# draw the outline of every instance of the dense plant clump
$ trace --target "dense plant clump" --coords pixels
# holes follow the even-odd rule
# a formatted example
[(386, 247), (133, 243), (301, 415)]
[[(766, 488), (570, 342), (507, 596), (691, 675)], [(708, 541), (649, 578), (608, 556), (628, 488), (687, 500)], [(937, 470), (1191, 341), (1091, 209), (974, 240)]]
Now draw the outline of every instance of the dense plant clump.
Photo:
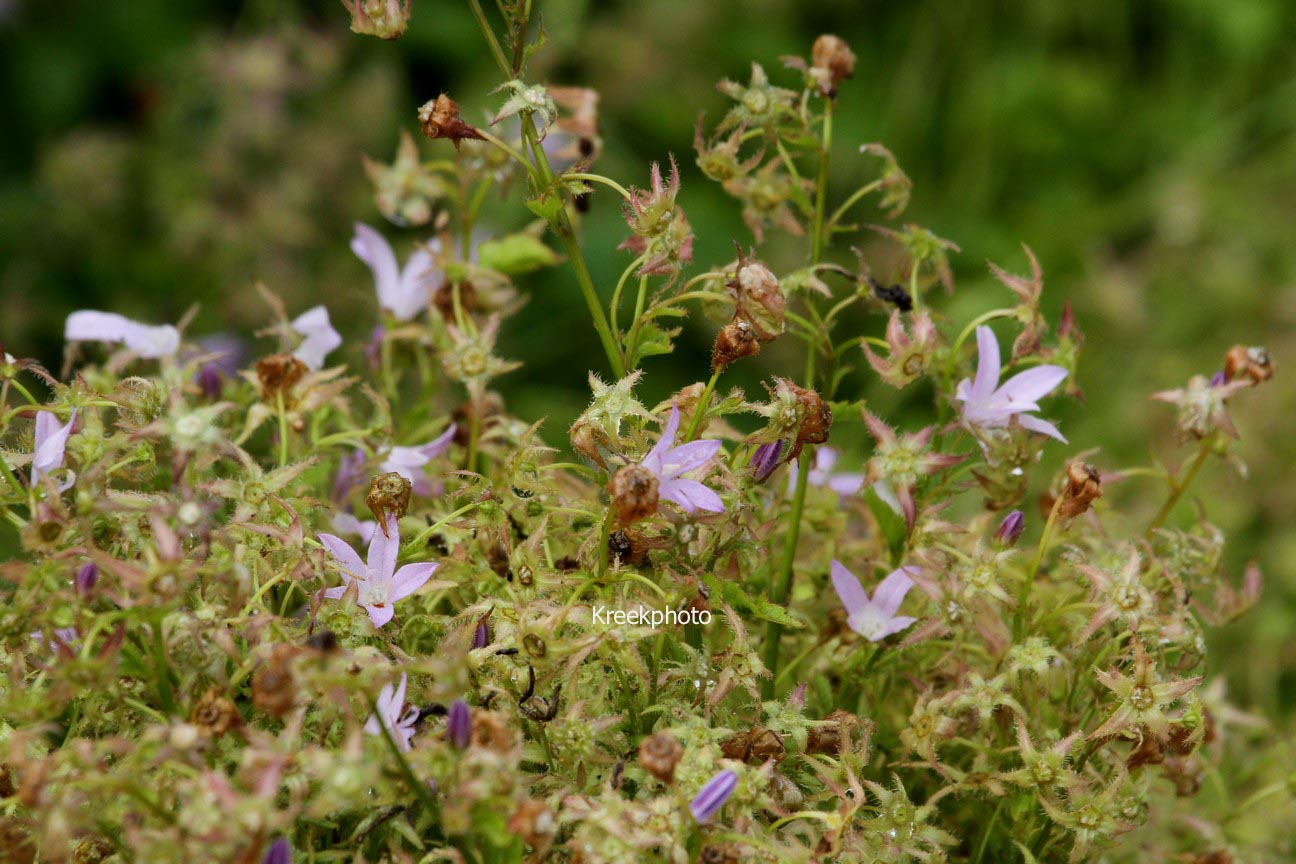
[[(503, 3), (505, 40), (470, 0), (506, 83), (470, 112), (442, 93), (416, 113), (427, 145), (403, 136), (393, 162), (365, 161), (382, 217), (418, 234), (405, 259), (374, 226), (357, 223), (351, 249), (373, 272), (377, 310), (364, 345), (347, 346), (323, 305), (290, 312), (266, 289), (270, 323), (251, 355), (173, 327), (85, 309), (68, 316), (69, 365), (60, 376), (6, 353), (0, 368), (1, 512), (26, 554), (0, 568), (0, 649), (8, 672), (0, 705), (0, 845), (6, 861), (780, 862), (1113, 860), (1214, 863), (1282, 859), (1291, 841), (1249, 842), (1238, 815), (1291, 804), (1289, 771), (1263, 722), (1228, 705), (1220, 678), (1209, 682), (1204, 627), (1237, 618), (1259, 597), (1260, 571), (1221, 572), (1222, 534), (1183, 498), (1203, 465), (1233, 456), (1229, 403), (1275, 375), (1264, 349), (1240, 346), (1182, 387), (1153, 395), (1175, 407), (1187, 454), (1180, 468), (1115, 466), (1068, 443), (1049, 406), (1072, 396), (1083, 336), (1069, 312), (1053, 323), (1040, 310), (1043, 270), (1027, 248), (1028, 274), (990, 267), (1004, 289), (971, 321), (944, 315), (954, 243), (899, 219), (912, 188), (894, 156), (878, 143), (858, 147), (864, 183), (842, 195), (827, 184), (834, 115), (858, 61), (848, 44), (827, 34), (777, 82), (757, 63), (745, 82), (721, 81), (730, 110), (694, 140), (698, 167), (733, 196), (747, 229), (731, 260), (700, 266), (673, 157), (629, 189), (590, 170), (600, 152), (596, 91), (529, 82), (525, 65), (539, 43), (531, 2)], [(491, 382), (516, 367), (496, 347), (505, 318), (545, 327), (543, 309), (525, 306), (527, 273), (565, 266), (588, 304), (594, 332), (554, 335), (602, 347), (604, 368), (588, 374), (591, 402), (565, 435), (511, 414)], [(715, 323), (711, 370), (653, 406), (635, 390), (694, 310)], [(724, 384), (725, 371), (777, 342), (803, 343), (804, 361), (754, 394)], [(587, 203), (592, 196), (621, 198), (621, 252), (581, 245)], [(410, 16), (409, 3), (348, 0), (356, 32), (395, 39)], [(932, 397), (922, 429), (887, 422), (868, 397), (909, 386)], [(512, 234), (483, 225), (483, 203), (499, 189), (536, 218)], [(584, 256), (624, 254), (627, 266), (615, 286), (594, 285)], [(852, 454), (832, 445), (842, 424), (858, 424), (872, 447)], [(889, 239), (884, 259), (851, 251), (866, 232)], [(786, 265), (765, 248), (775, 234), (801, 245)], [(1035, 469), (1046, 449), (1067, 454), (1057, 477)], [(877, 225), (858, 215), (867, 200), (882, 211)], [(1129, 516), (1108, 503), (1125, 486)], [(1204, 782), (1226, 794), (1201, 802)]]

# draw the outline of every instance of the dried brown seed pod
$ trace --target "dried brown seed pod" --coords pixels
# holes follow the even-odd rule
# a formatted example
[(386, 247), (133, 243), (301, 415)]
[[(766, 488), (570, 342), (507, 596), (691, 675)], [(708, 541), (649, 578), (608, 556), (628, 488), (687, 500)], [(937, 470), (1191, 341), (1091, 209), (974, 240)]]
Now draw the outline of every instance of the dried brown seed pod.
[(472, 709), (472, 746), (488, 749), (498, 753), (508, 753), (512, 746), (512, 738), (504, 715), (499, 712), (479, 709)]
[(833, 34), (823, 34), (816, 39), (812, 48), (811, 62), (821, 89), (826, 95), (834, 96), (841, 82), (853, 76), (856, 61), (856, 57), (846, 42)]
[(528, 846), (539, 847), (546, 843), (556, 832), (557, 824), (554, 814), (544, 802), (536, 799), (528, 798), (522, 801), (508, 820), (507, 829), (511, 834), (522, 838)]
[(389, 515), (398, 520), (406, 515), (412, 492), (412, 485), (410, 481), (398, 473), (391, 472), (373, 477), (371, 485), (366, 498), (366, 503), (373, 514), (385, 536), (388, 536), (387, 519)]
[(293, 355), (285, 353), (272, 355), (259, 359), (255, 367), (261, 398), (268, 401), (273, 399), (279, 394), (286, 395), (304, 377), (308, 370), (307, 366)]
[(194, 707), (190, 715), (189, 721), (204, 737), (214, 738), (240, 726), (242, 719), (233, 703), (220, 695), (216, 687), (210, 687)]
[(702, 849), (699, 858), (700, 864), (739, 864), (742, 858), (737, 845), (726, 843), (719, 844), (709, 844)]
[(673, 782), (675, 769), (684, 752), (683, 746), (672, 734), (661, 732), (645, 738), (639, 746), (639, 760), (642, 768), (663, 783), (669, 784)]
[(631, 528), (626, 528), (612, 533), (608, 539), (609, 557), (614, 562), (623, 562), (633, 566), (641, 565), (646, 558), (650, 545), (648, 539), (642, 532)]
[(1261, 346), (1249, 347), (1241, 345), (1235, 345), (1226, 352), (1224, 360), (1224, 376), (1226, 381), (1233, 381), (1240, 378), (1244, 378), (1254, 385), (1271, 379), (1275, 373), (1275, 367), (1267, 350)]
[(833, 418), (831, 408), (816, 391), (801, 387), (785, 379), (781, 379), (795, 396), (801, 408), (801, 420), (795, 441), (785, 461), (791, 461), (798, 458), (805, 444), (821, 444), (828, 441)]
[(823, 724), (811, 728), (807, 737), (806, 752), (813, 754), (840, 755), (843, 741), (843, 731), (852, 731), (859, 723), (859, 717), (839, 708), (827, 716)]
[(460, 141), (467, 139), (485, 140), (479, 131), (459, 118), (460, 110), (456, 102), (444, 93), (420, 107), (418, 117), (424, 134), (431, 139), (450, 139), (458, 150)]
[(257, 669), (252, 681), (252, 699), (255, 706), (278, 718), (282, 718), (290, 712), (295, 704), (296, 686), (292, 668), (292, 661), (299, 649), (294, 646), (281, 643), (275, 646), (267, 660)]
[(617, 512), (620, 525), (627, 526), (640, 519), (648, 517), (657, 512), (659, 500), (659, 478), (651, 471), (639, 464), (630, 464), (618, 469), (610, 479), (607, 489)]
[[(433, 304), (445, 321), (452, 324), (456, 322), (454, 303), (455, 284), (446, 279), (433, 294)], [(471, 280), (464, 279), (458, 283), (459, 303), (462, 313), (471, 314), (477, 311), (478, 306), (476, 289)]]
[(1068, 465), (1066, 473), (1066, 485), (1062, 493), (1062, 500), (1058, 507), (1058, 514), (1065, 518), (1073, 518), (1086, 512), (1090, 507), (1093, 501), (1102, 496), (1101, 478), (1096, 468), (1082, 461), (1074, 461)]
[(744, 320), (735, 319), (718, 332), (712, 351), (711, 364), (713, 372), (722, 369), (738, 359), (755, 355), (760, 351), (760, 343), (757, 338), (757, 333), (750, 323)]

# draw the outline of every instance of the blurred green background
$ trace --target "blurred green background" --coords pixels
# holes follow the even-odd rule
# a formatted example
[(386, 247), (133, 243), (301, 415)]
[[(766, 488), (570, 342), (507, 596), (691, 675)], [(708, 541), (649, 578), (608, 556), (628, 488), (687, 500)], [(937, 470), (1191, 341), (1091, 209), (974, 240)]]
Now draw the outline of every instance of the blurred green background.
[[(736, 0), (549, 0), (541, 5), (550, 44), (534, 60), (533, 79), (599, 88), (605, 155), (596, 168), (626, 184), (645, 184), (649, 162), (677, 154), (685, 176), (681, 201), (695, 229), (699, 265), (731, 260), (733, 237), (751, 242), (734, 202), (697, 174), (690, 147), (698, 111), (717, 121), (726, 103), (713, 86), (721, 76), (746, 81), (752, 59), (795, 86), (778, 57), (806, 53), (816, 34), (833, 31), (853, 44), (860, 64), (841, 96), (833, 181), (845, 196), (871, 167), (853, 145), (880, 140), (893, 150), (916, 184), (906, 217), (960, 244), (955, 296), (935, 303), (958, 322), (1008, 300), (987, 277), (986, 259), (1024, 271), (1023, 240), (1037, 252), (1046, 272), (1045, 306), (1054, 318), (1068, 297), (1088, 338), (1079, 380), (1088, 402), (1050, 404), (1073, 446), (1047, 448), (1048, 470), (1072, 453), (1102, 445), (1093, 460), (1106, 470), (1147, 461), (1153, 451), (1176, 463), (1172, 410), (1146, 396), (1215, 370), (1232, 343), (1266, 344), (1280, 367), (1277, 381), (1237, 398), (1234, 412), (1249, 481), (1214, 462), (1194, 489), (1229, 536), (1225, 565), (1236, 576), (1255, 557), (1267, 575), (1262, 607), (1213, 636), (1233, 694), (1289, 725), (1296, 712), (1296, 487), (1296, 388), (1290, 385), (1296, 299), (1296, 6), (1288, 0), (1095, 0), (1089, 3), (897, 2)], [(464, 1), (415, 0), (409, 34), (392, 44), (352, 35), (341, 2), (0, 0), (0, 338), (11, 353), (61, 365), (61, 320), (73, 308), (106, 308), (154, 322), (174, 321), (194, 302), (202, 308), (190, 334), (256, 330), (270, 315), (251, 287), (262, 280), (297, 310), (324, 301), (356, 345), (373, 324), (372, 281), (347, 247), (353, 219), (380, 224), (359, 155), (389, 161), (418, 104), (445, 89), (472, 120), (498, 105), (495, 72)], [(527, 365), (499, 383), (513, 411), (525, 417), (547, 416), (554, 443), (586, 399), (585, 371), (604, 364), (569, 270), (561, 268), (523, 281), (531, 305), (502, 332), (501, 353)], [(714, 325), (696, 317), (675, 356), (649, 360), (645, 395), (655, 398), (704, 375)], [(626, 234), (605, 192), (586, 223), (586, 248), (596, 280), (607, 293), (629, 258), (613, 248)], [(890, 414), (916, 426), (931, 416), (924, 392), (878, 395)], [(791, 369), (789, 349), (774, 349), (747, 364), (733, 379), (751, 388), (764, 374)], [(518, 207), (496, 204), (490, 218), (509, 227), (525, 220)], [(798, 265), (798, 251), (776, 245), (769, 253), (779, 269)], [(1112, 498), (1160, 499), (1131, 484)], [(880, 333), (883, 320), (859, 317), (850, 325)]]

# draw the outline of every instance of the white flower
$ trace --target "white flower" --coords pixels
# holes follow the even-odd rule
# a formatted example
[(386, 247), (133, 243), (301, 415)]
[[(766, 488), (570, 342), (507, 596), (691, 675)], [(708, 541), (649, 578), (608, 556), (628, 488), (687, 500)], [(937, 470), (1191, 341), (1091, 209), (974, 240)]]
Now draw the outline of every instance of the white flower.
[(318, 371), (323, 367), (326, 355), (343, 343), (341, 337), (331, 324), (327, 308), (321, 305), (310, 309), (293, 320), (290, 325), (293, 330), (305, 338), (294, 352), (294, 356), (313, 371)]
[(68, 315), (65, 326), (65, 339), (69, 341), (93, 341), (124, 344), (127, 348), (143, 358), (155, 359), (175, 354), (180, 346), (180, 335), (177, 329), (170, 325), (150, 326), (126, 318), (118, 314), (92, 310), (81, 310)]
[(1042, 398), (1059, 385), (1069, 374), (1063, 367), (1052, 365), (1040, 365), (1015, 375), (999, 387), (1001, 369), (999, 346), (992, 330), (985, 326), (979, 326), (976, 331), (979, 355), (977, 371), (974, 381), (963, 379), (958, 386), (955, 396), (964, 403), (963, 416), (968, 423), (986, 428), (1006, 427), (1015, 416), (1023, 428), (1047, 435), (1065, 443), (1065, 439), (1054, 425), (1027, 413), (1040, 410), (1035, 400)]
[[(426, 309), (430, 301), (432, 285), (440, 276), (428, 251), (423, 248), (415, 249), (402, 270), (391, 246), (381, 234), (370, 226), (357, 222), (351, 245), (353, 252), (368, 265), (374, 276), (379, 305), (399, 321), (410, 320)], [(428, 245), (433, 249), (440, 248), (435, 238)]]

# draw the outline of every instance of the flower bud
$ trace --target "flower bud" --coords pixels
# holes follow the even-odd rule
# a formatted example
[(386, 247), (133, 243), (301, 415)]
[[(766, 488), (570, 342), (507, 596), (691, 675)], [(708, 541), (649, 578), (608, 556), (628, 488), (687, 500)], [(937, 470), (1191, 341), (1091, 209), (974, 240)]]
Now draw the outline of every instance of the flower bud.
[(619, 521), (622, 526), (629, 525), (640, 519), (648, 517), (657, 512), (659, 497), (659, 479), (652, 471), (638, 464), (630, 464), (619, 469), (611, 478), (607, 488), (613, 504), (617, 511)]
[(88, 599), (97, 581), (98, 575), (98, 568), (95, 563), (89, 562), (78, 569), (74, 578), (74, 587), (76, 592), (83, 600)]
[(642, 767), (650, 774), (663, 783), (668, 784), (673, 783), (675, 769), (685, 750), (680, 742), (670, 733), (660, 732), (644, 739), (639, 746), (639, 760)]
[(785, 445), (785, 440), (781, 439), (773, 443), (760, 445), (755, 452), (749, 464), (753, 472), (753, 479), (757, 482), (764, 482), (781, 463), (780, 458)]
[(475, 628), (471, 644), (471, 649), (479, 649), (487, 647), (490, 643), (489, 613), (482, 617)]
[(194, 380), (206, 400), (213, 402), (218, 401), (222, 395), (224, 378), (220, 365), (214, 361), (203, 364), (194, 376)]
[(409, 0), (343, 0), (343, 4), (351, 15), (351, 31), (360, 35), (371, 35), (386, 40), (398, 39), (406, 31), (410, 14)]
[(460, 109), (456, 102), (443, 93), (435, 99), (427, 102), (418, 110), (418, 117), (424, 134), (431, 139), (445, 138), (451, 140), (458, 150), (460, 141), (466, 139), (485, 140), (478, 130), (461, 120), (459, 115)]
[(1254, 385), (1268, 380), (1274, 376), (1275, 369), (1270, 356), (1265, 348), (1235, 345), (1226, 352), (1223, 372), (1225, 381), (1232, 381), (1242, 378)]
[(735, 279), (725, 285), (737, 295), (734, 320), (748, 323), (752, 328), (756, 338), (763, 342), (771, 341), (784, 332), (784, 322), (786, 311), (786, 300), (777, 278), (765, 265), (753, 259), (747, 260), (739, 248), (739, 262)]
[(1097, 469), (1086, 463), (1076, 461), (1069, 464), (1066, 473), (1066, 486), (1062, 494), (1062, 500), (1058, 512), (1065, 518), (1073, 518), (1088, 511), (1093, 501), (1102, 496), (1101, 479)]
[(760, 350), (760, 345), (755, 330), (747, 321), (735, 319), (718, 333), (713, 347), (711, 362), (713, 372), (719, 371), (739, 358), (756, 355)]
[(263, 859), (263, 864), (291, 864), (291, 846), (287, 838), (281, 837), (273, 842), (267, 851)]
[(457, 750), (463, 750), (467, 748), (471, 740), (472, 734), (472, 719), (471, 710), (465, 701), (459, 699), (452, 702), (447, 715), (447, 739)]
[(726, 769), (718, 773), (708, 781), (690, 803), (690, 812), (697, 824), (704, 824), (717, 814), (738, 786), (738, 776), (735, 771)]
[(994, 538), (995, 542), (1004, 549), (1015, 545), (1023, 532), (1024, 528), (1024, 513), (1020, 510), (1014, 510), (1005, 516), (995, 533)]
[(823, 34), (816, 39), (812, 48), (811, 63), (811, 74), (815, 79), (824, 95), (834, 97), (841, 82), (853, 76), (856, 61), (856, 57), (846, 42), (837, 36), (830, 34)]

